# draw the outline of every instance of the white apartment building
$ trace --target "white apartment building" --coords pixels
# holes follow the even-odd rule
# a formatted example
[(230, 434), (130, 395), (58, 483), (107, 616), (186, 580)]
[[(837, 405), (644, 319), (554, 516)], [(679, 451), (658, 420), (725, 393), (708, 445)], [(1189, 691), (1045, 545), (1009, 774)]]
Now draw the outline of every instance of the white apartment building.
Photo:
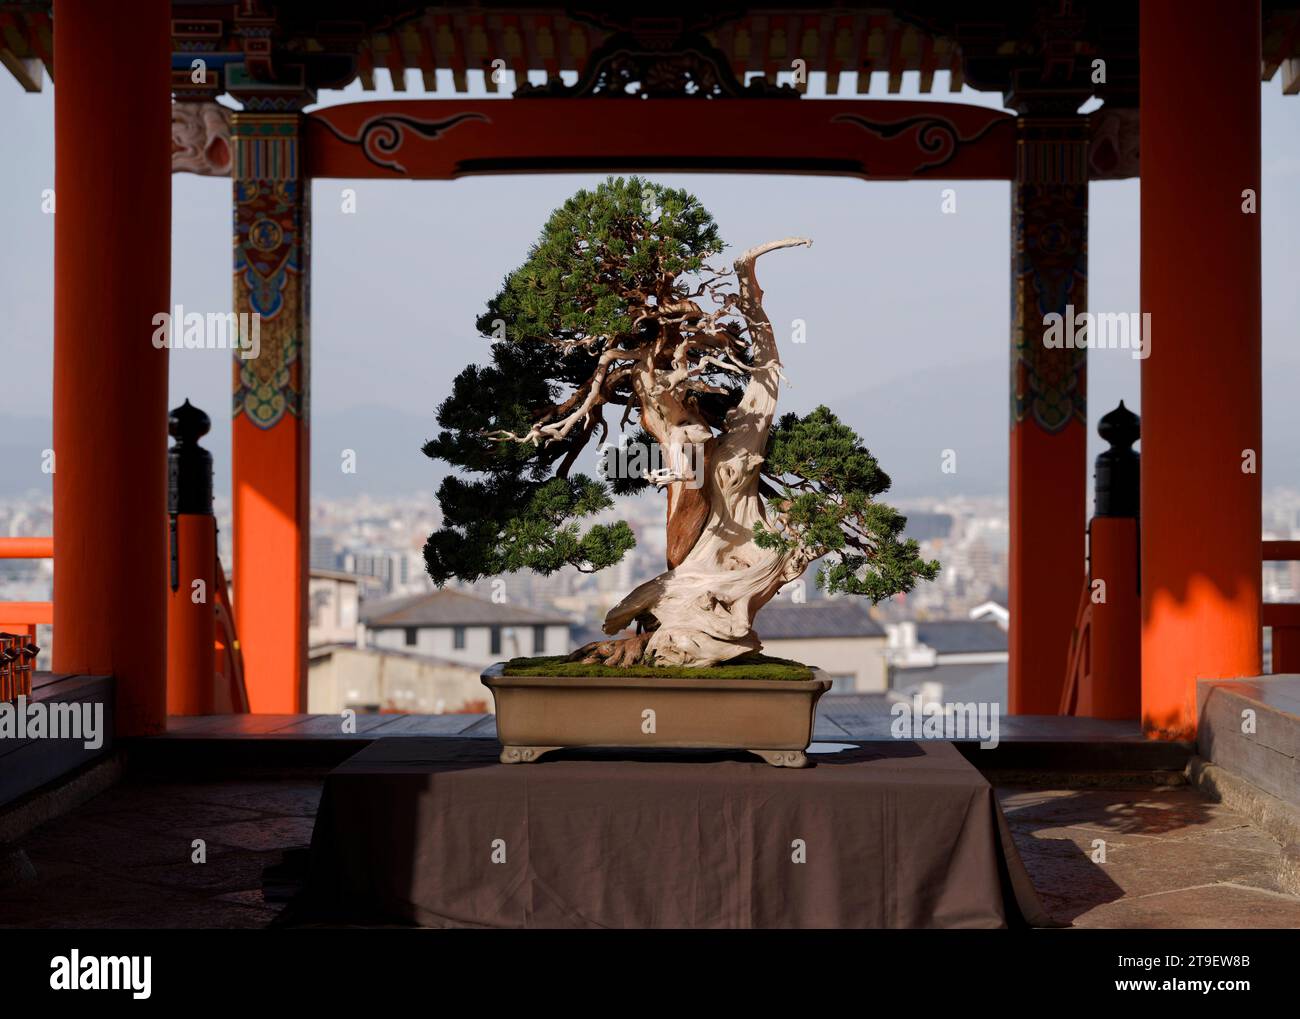
[(339, 571), (312, 568), (309, 573), (308, 601), (309, 605), (308, 647), (357, 643), (358, 635), (361, 578)]
[(857, 598), (816, 598), (802, 603), (775, 600), (762, 608), (755, 617), (754, 628), (763, 643), (762, 654), (796, 661), (819, 668), (832, 680), (832, 694), (883, 693), (888, 687), (885, 629), (870, 615), (868, 608)]
[(570, 648), (570, 620), (559, 614), (533, 611), (507, 602), (497, 603), (447, 588), (428, 593), (361, 605), (362, 646), (417, 654), (481, 668), (494, 662), (519, 657), (566, 655)]

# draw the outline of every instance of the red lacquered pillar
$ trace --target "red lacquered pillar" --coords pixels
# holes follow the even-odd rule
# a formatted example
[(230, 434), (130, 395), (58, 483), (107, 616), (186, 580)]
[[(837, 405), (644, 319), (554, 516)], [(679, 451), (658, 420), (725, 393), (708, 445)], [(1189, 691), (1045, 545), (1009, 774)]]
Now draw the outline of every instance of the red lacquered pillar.
[(267, 104), (244, 94), (245, 110), (232, 117), (234, 224), (234, 310), (242, 316), (257, 316), (256, 342), (234, 353), (232, 449), (233, 517), (233, 599), (251, 711), (266, 713), (294, 713), (306, 710), (310, 476), (309, 399), (309, 181), (302, 174), (300, 114), (248, 108)]
[(168, 350), (153, 347), (154, 316), (168, 310), (170, 295), (170, 4), (165, 0), (138, 0), (128, 9), (98, 0), (56, 0), (54, 11), (55, 192), (53, 441), (54, 445), (54, 670), (116, 677), (116, 731), (119, 736), (160, 732), (165, 726), (167, 547), (166, 480)]
[(1142, 719), (1148, 735), (1187, 739), (1196, 732), (1196, 680), (1257, 675), (1261, 668), (1261, 298), (1259, 213), (1248, 211), (1251, 192), (1259, 202), (1261, 22), (1259, 4), (1203, 0), (1145, 0), (1141, 5), (1141, 308), (1151, 316), (1151, 354), (1142, 366), (1141, 540), (1142, 567)]
[(1048, 315), (1067, 319), (1087, 309), (1087, 119), (1069, 114), (1054, 116), (1028, 115), (1018, 119), (1017, 175), (1012, 187), (1012, 312), (1009, 537), (1009, 710), (1014, 714), (1057, 714), (1070, 650), (1072, 629), (1085, 573), (1086, 483), (1086, 348), (1047, 345)]

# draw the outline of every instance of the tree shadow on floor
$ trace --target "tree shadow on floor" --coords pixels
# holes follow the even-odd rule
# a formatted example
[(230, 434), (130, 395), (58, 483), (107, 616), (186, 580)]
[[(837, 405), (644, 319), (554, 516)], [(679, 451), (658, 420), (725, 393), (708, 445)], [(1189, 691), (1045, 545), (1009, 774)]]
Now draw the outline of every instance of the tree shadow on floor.
[(1118, 847), (1119, 839), (1158, 838), (1184, 830), (1203, 828), (1213, 822), (1213, 803), (1182, 787), (1126, 790), (1084, 789), (1065, 791), (999, 790), (999, 798), (1023, 861), (1045, 905), (1057, 919), (1071, 920), (1132, 893), (1112, 879), (1105, 866), (1106, 855)]

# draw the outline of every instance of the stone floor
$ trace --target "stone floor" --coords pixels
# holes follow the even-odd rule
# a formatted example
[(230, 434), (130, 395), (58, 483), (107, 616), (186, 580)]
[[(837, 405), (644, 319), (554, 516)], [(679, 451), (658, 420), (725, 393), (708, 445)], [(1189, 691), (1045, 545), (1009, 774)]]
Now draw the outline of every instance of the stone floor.
[(1023, 860), (1047, 909), (1056, 917), (1082, 928), (1300, 928), (1300, 898), (1286, 893), (1277, 881), (1282, 865), (1282, 847), (1239, 814), (1185, 785), (1156, 789), (1107, 790), (1103, 789), (1054, 790), (1002, 788), (997, 791)]
[[(0, 853), (0, 927), (260, 927), (270, 922), (281, 907), (263, 896), (263, 870), (280, 861), (283, 850), (308, 844), (321, 784), (317, 778), (265, 781), (225, 781), (213, 783), (128, 783), (115, 787)], [(1201, 928), (1300, 927), (1300, 898), (1283, 893), (1277, 882), (1280, 847), (1240, 816), (1185, 787), (1150, 790), (1073, 790), (1003, 789), (998, 791), (1022, 856), (1050, 912), (1081, 927)], [(205, 841), (206, 863), (191, 862), (196, 838)], [(1106, 862), (1092, 862), (1102, 847)]]
[[(309, 844), (322, 781), (310, 780), (228, 781), (208, 783), (127, 783), (116, 786), (63, 817), (47, 823), (10, 848), (24, 852), (31, 866), (26, 875), (14, 875), (23, 861), (6, 866), (12, 882), (0, 891), (0, 926), (81, 928), (194, 927), (262, 927), (269, 923), (282, 906), (263, 898), (263, 870), (280, 861), (284, 850)], [(195, 839), (205, 842), (206, 863), (193, 862)]]

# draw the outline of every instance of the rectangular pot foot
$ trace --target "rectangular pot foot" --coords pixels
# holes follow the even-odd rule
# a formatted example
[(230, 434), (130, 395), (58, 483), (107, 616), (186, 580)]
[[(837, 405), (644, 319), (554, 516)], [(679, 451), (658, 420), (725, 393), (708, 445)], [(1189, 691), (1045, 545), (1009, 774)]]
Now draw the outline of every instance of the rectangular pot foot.
[(563, 748), (556, 746), (527, 746), (505, 745), (499, 757), (500, 762), (505, 764), (526, 763), (534, 762), (546, 753)]
[(749, 748), (748, 752), (761, 758), (767, 763), (775, 767), (804, 768), (808, 766), (807, 754), (802, 750), (774, 750)]

